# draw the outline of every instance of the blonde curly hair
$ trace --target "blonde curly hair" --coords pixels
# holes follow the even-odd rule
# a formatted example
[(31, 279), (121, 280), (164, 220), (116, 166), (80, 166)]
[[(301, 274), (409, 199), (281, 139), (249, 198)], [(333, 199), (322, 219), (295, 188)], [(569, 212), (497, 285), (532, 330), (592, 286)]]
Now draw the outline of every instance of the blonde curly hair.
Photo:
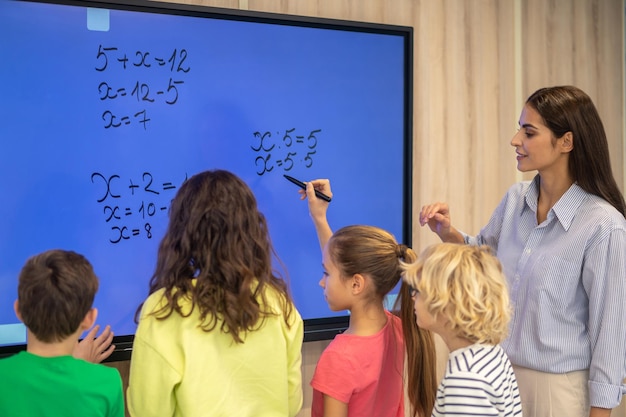
[(441, 243), (425, 248), (414, 263), (402, 263), (404, 281), (420, 293), (427, 309), (435, 318), (441, 315), (446, 318), (450, 326), (458, 335), (476, 343), (499, 344), (507, 335), (511, 312), (507, 284), (501, 265), (488, 246), (477, 246)]

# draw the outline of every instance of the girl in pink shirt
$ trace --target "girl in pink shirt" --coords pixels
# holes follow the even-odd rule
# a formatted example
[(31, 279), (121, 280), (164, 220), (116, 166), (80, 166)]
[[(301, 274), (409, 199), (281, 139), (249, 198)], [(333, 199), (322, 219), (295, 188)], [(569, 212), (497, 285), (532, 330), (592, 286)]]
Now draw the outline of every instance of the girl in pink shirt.
[(330, 309), (334, 311), (348, 310), (350, 314), (348, 329), (333, 340), (321, 355), (311, 382), (313, 389), (312, 417), (404, 417), (404, 385), (405, 353), (408, 353), (408, 394), (413, 416), (429, 415), (434, 401), (436, 385), (433, 341), (429, 332), (417, 328), (413, 319), (410, 302), (401, 303), (401, 299), (410, 300), (408, 287), (402, 286), (399, 298), (403, 320), (385, 309), (384, 298), (400, 281), (402, 272), (400, 262), (413, 262), (416, 258), (414, 251), (403, 244), (399, 244), (390, 233), (377, 227), (360, 225), (343, 227), (333, 234), (326, 218), (327, 202), (315, 197), (316, 189), (332, 197), (329, 180), (316, 180), (308, 183), (302, 198), (308, 197), (310, 211), (323, 252), (323, 275), (320, 283)]

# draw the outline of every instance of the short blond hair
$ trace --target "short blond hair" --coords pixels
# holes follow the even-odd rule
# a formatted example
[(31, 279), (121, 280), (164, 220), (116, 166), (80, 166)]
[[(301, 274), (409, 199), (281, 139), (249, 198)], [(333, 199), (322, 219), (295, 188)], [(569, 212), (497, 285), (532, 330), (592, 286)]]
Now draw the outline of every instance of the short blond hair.
[(501, 265), (488, 246), (476, 246), (447, 243), (441, 243), (425, 248), (414, 263), (402, 263), (404, 281), (414, 288), (420, 293), (429, 312), (434, 316), (443, 315), (460, 337), (464, 337), (476, 343), (499, 344), (507, 335), (511, 314), (507, 284)]

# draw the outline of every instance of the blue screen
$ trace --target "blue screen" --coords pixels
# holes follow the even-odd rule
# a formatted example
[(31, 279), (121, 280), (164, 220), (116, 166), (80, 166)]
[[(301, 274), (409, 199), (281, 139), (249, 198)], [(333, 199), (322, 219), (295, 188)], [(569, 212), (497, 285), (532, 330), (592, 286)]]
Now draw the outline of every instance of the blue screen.
[(0, 345), (23, 344), (26, 337), (13, 310), (19, 271), (29, 256), (53, 248), (73, 249), (89, 258), (101, 282), (94, 306), (99, 310), (98, 323), (111, 325), (116, 335), (134, 335), (134, 312), (147, 295), (148, 282), (155, 268), (157, 246), (166, 228), (169, 204), (185, 178), (208, 169), (227, 169), (238, 175), (251, 187), (268, 222), (272, 242), (284, 266), (297, 308), (306, 320), (347, 314), (329, 310), (318, 283), (322, 275), (320, 247), (304, 201), (300, 201), (296, 186), (282, 177), (285, 173), (303, 181), (329, 177), (335, 196), (329, 207), (329, 221), (334, 229), (349, 224), (372, 224), (388, 230), (400, 241), (406, 239), (405, 207), (407, 126), (406, 35), (393, 33), (204, 16), (95, 8), (4, 0), (0, 4), (0, 50), (2, 56), (0, 98), (2, 113), (0, 128), (0, 249)]

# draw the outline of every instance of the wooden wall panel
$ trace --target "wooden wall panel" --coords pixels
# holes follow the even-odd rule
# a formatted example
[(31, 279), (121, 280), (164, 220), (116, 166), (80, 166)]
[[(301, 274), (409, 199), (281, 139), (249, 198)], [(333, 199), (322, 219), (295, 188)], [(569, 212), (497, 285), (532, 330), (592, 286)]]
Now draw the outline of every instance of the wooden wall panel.
[[(419, 2), (416, 30), (416, 49), (414, 139), (414, 214), (424, 204), (437, 201), (445, 201), (449, 203), (455, 225), (468, 232), (475, 232), (484, 224), (505, 190), (515, 179), (514, 155), (508, 142), (513, 131), (514, 87), (514, 71), (510, 70), (513, 57), (512, 2), (486, 1), (448, 1), (436, 2), (425, 0)], [(414, 247), (418, 250), (426, 245), (437, 241), (437, 237), (414, 222)]]
[(609, 142), (612, 168), (620, 187), (624, 192), (624, 107), (623, 103), (624, 95), (624, 0), (528, 0), (523, 3), (523, 91), (526, 96), (542, 86), (569, 84), (576, 85), (588, 93), (596, 105), (603, 121)]

